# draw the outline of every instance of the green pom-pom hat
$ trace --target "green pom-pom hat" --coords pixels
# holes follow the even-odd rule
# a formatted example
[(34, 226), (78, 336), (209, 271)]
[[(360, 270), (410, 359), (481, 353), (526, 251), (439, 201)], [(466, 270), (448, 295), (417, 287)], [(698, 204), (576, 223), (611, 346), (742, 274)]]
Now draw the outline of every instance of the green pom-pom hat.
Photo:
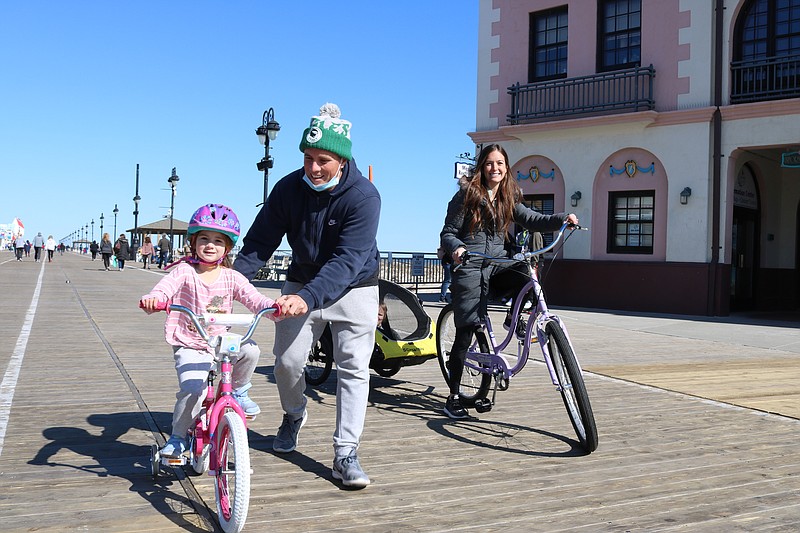
[(350, 136), (351, 123), (340, 118), (341, 114), (339, 107), (335, 104), (327, 103), (320, 108), (319, 115), (312, 117), (309, 127), (304, 130), (299, 148), (302, 153), (308, 148), (314, 148), (329, 151), (349, 161), (353, 158), (351, 152), (352, 144)]

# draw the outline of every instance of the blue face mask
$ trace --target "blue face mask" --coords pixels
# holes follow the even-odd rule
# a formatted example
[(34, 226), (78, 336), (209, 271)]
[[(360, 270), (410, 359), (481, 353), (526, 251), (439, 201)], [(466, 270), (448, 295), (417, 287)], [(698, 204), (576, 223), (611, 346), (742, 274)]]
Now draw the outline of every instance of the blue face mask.
[(318, 192), (324, 191), (334, 187), (339, 183), (339, 176), (334, 177), (329, 181), (320, 185), (314, 185), (307, 175), (303, 175), (303, 179), (309, 187)]

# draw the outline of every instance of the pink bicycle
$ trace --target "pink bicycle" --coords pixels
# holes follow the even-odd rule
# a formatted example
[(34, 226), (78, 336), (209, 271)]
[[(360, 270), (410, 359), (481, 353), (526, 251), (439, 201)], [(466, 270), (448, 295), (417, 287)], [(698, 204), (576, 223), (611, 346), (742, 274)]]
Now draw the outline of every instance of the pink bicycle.
[[(151, 446), (151, 465), (153, 477), (158, 477), (162, 465), (172, 467), (189, 464), (198, 475), (206, 472), (215, 477), (215, 494), (219, 523), (226, 533), (242, 531), (249, 508), (251, 474), (246, 415), (232, 395), (232, 367), (231, 356), (239, 353), (242, 344), (250, 339), (263, 315), (277, 312), (277, 308), (266, 308), (255, 314), (229, 314), (209, 313), (198, 316), (186, 307), (167, 303), (159, 304), (158, 310), (182, 312), (188, 316), (201, 336), (215, 352), (216, 367), (209, 372), (206, 396), (199, 414), (188, 431), (187, 440), (189, 447), (186, 453), (178, 457), (161, 456), (158, 445)], [(203, 326), (212, 324), (226, 326), (250, 326), (244, 336), (229, 332), (211, 337)], [(220, 378), (219, 387), (215, 393), (214, 382), (218, 374)]]

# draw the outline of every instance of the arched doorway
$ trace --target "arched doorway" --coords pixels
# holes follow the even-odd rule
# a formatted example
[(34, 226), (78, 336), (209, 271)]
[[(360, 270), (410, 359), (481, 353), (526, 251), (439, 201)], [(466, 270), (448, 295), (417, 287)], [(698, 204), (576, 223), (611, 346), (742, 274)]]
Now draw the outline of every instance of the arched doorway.
[(759, 238), (760, 232), (760, 202), (757, 184), (754, 173), (749, 165), (745, 164), (739, 172), (734, 185), (734, 203), (732, 221), (731, 252), (730, 306), (732, 311), (750, 310), (755, 308), (755, 295), (760, 246)]

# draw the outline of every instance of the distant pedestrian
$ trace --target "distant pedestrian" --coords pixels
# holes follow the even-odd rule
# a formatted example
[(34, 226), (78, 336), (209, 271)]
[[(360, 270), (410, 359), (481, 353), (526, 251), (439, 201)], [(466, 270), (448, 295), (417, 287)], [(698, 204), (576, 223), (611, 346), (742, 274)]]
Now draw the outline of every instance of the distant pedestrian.
[(24, 247), (25, 257), (29, 257), (30, 256), (30, 252), (32, 245), (29, 240), (25, 240)]
[(99, 250), (102, 256), (103, 261), (106, 272), (110, 270), (111, 257), (113, 253), (113, 246), (108, 233), (104, 233), (99, 246)]
[(144, 244), (140, 247), (139, 251), (141, 255), (144, 270), (150, 268), (148, 261), (152, 262), (152, 257), (154, 253), (154, 248), (149, 235), (144, 237)]
[(25, 241), (22, 237), (22, 235), (18, 235), (14, 241), (14, 244), (17, 261), (22, 261), (22, 257), (24, 252), (25, 246)]
[(47, 240), (45, 244), (45, 248), (47, 252), (48, 262), (51, 262), (55, 251), (56, 245), (55, 241), (52, 235), (50, 235)]
[(34, 239), (33, 245), (35, 253), (35, 262), (39, 262), (41, 259), (41, 252), (45, 244), (44, 239), (41, 232), (38, 232)]
[(124, 233), (119, 235), (119, 237), (115, 243), (114, 248), (115, 253), (117, 260), (118, 266), (120, 271), (124, 270), (125, 262), (128, 257), (130, 253), (130, 246), (128, 242)]
[(159, 260), (158, 265), (161, 270), (166, 267), (170, 253), (171, 247), (171, 241), (167, 238), (166, 234), (162, 234), (162, 235), (158, 243), (159, 251)]
[(93, 262), (96, 258), (97, 254), (99, 251), (99, 246), (97, 242), (93, 240), (91, 244), (90, 245), (90, 250)]
[(58, 247), (59, 255), (63, 256), (65, 250), (65, 246), (63, 242), (61, 243), (59, 243)]

